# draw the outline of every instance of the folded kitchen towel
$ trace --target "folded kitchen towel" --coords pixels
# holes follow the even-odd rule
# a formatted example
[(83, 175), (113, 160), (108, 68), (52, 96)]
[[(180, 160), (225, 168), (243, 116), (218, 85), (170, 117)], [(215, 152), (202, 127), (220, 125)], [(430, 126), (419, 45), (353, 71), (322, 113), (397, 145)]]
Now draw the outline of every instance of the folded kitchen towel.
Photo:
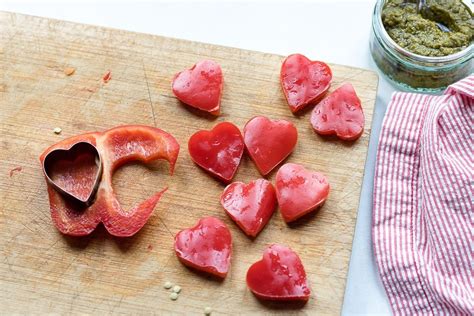
[(374, 183), (373, 228), (372, 233), (375, 256), (379, 272), (395, 315), (474, 315), (473, 254), (474, 144), (474, 74), (449, 87), (442, 96), (435, 96), (407, 93), (394, 93), (385, 116), (378, 149)]

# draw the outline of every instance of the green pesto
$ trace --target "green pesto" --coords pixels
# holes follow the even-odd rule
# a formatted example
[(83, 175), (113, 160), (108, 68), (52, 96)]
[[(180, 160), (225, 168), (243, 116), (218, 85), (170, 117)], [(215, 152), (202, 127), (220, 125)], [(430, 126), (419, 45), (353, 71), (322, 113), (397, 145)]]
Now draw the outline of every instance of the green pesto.
[[(384, 27), (391, 38), (399, 45), (407, 50), (419, 55), (434, 57), (446, 56), (462, 50), (472, 44), (474, 34), (474, 27), (472, 13), (466, 5), (460, 0), (427, 0), (429, 10), (424, 11), (423, 14), (417, 13), (415, 0), (405, 3), (405, 0), (386, 0), (385, 4), (382, 10), (382, 20)], [(436, 25), (435, 21), (443, 24), (449, 28), (451, 32), (444, 32)]]

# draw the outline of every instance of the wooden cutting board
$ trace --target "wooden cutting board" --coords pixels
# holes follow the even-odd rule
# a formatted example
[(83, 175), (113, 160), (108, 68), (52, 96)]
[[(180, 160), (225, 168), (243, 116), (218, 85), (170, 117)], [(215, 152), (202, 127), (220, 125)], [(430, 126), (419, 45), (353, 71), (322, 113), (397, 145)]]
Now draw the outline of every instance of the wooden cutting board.
[[(362, 102), (366, 121), (364, 135), (355, 143), (345, 143), (333, 138), (322, 138), (314, 133), (309, 123), (310, 111), (298, 116), (290, 114), (279, 85), (279, 71), (283, 57), (270, 54), (9, 13), (0, 13), (0, 162), (0, 304), (2, 313), (133, 313), (146, 314), (153, 313), (202, 314), (206, 306), (212, 307), (215, 314), (276, 313), (339, 314), (342, 303), (368, 145), (378, 79), (374, 72), (340, 65), (331, 65), (334, 75), (331, 91), (346, 81), (353, 84)], [(328, 176), (332, 189), (328, 201), (319, 211), (291, 226), (285, 225), (278, 210), (261, 234), (253, 241), (246, 237), (226, 215), (219, 204), (219, 198), (224, 186), (199, 169), (191, 162), (187, 149), (187, 140), (196, 130), (212, 128), (218, 122), (231, 121), (241, 128), (254, 115), (288, 119), (296, 124), (300, 136), (295, 151), (287, 160), (324, 173)], [(123, 239), (111, 237), (101, 226), (89, 237), (73, 238), (61, 235), (51, 223), (45, 182), (38, 159), (39, 154), (48, 146), (64, 138), (88, 131), (104, 130), (121, 124), (138, 124), (155, 125), (173, 134), (182, 146), (174, 176), (169, 176), (167, 162), (160, 162), (148, 167), (138, 164), (127, 165), (115, 172), (114, 185), (122, 205), (129, 208), (165, 186), (170, 187), (144, 228), (134, 237)], [(261, 258), (264, 249), (273, 242), (287, 245), (300, 254), (313, 290), (310, 301), (304, 306), (259, 302), (246, 287), (245, 278), (248, 267)], [(223, 283), (206, 278), (182, 266), (173, 253), (173, 237), (179, 230), (192, 226), (202, 217), (211, 215), (222, 219), (232, 230), (234, 249), (231, 271)], [(215, 119), (197, 115), (179, 103), (172, 94), (169, 83), (174, 74), (205, 58), (214, 59), (222, 65), (225, 81), (221, 116)], [(260, 177), (252, 161), (245, 156), (234, 180), (246, 182)], [(177, 301), (171, 301), (163, 285), (167, 281), (181, 285), (182, 291)], [(110, 69), (112, 79), (104, 85), (101, 78)], [(75, 67), (75, 73), (69, 77), (63, 72), (68, 67)], [(54, 127), (63, 128), (60, 136), (53, 133)], [(273, 181), (276, 175), (273, 171), (268, 178)]]

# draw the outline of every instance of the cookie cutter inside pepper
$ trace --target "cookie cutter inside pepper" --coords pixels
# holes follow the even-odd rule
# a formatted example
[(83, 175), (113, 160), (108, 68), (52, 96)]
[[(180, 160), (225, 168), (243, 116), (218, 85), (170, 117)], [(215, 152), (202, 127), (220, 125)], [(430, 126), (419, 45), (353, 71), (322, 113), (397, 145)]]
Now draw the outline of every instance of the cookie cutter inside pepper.
[[(43, 171), (48, 182), (59, 192), (69, 198), (86, 206), (91, 205), (94, 200), (102, 175), (103, 170), (101, 157), (96, 147), (88, 142), (77, 142), (68, 149), (55, 149), (48, 153), (44, 159), (43, 164)], [(71, 168), (80, 168), (81, 160), (91, 164), (92, 157), (97, 170), (82, 170), (89, 174), (96, 172), (92, 183), (85, 187), (83, 182), (92, 179), (87, 179), (87, 175), (80, 180), (84, 181), (75, 182), (71, 174)], [(54, 173), (57, 168), (62, 168), (62, 177), (54, 178)], [(61, 162), (68, 162), (69, 165), (61, 166)], [(81, 195), (81, 190), (85, 193)]]

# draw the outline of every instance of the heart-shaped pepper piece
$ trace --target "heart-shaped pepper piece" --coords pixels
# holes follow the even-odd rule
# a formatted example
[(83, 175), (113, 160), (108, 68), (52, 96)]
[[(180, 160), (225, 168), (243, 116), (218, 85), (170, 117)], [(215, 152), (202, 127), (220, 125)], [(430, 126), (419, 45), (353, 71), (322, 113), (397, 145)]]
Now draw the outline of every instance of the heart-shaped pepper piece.
[(246, 279), (248, 287), (258, 298), (266, 300), (289, 301), (306, 301), (310, 298), (311, 291), (307, 281), (305, 269), (298, 255), (289, 248), (282, 245), (274, 244), (267, 248), (264, 252), (262, 260), (255, 263), (249, 268)]
[(291, 222), (314, 210), (325, 202), (328, 196), (330, 187), (326, 177), (323, 174), (306, 170), (303, 166), (292, 163), (287, 163), (280, 168), (276, 176), (276, 190), (277, 198), (283, 218), (286, 222)]
[(345, 83), (322, 100), (313, 110), (311, 117), (311, 124), (313, 128), (318, 134), (325, 135), (329, 135), (334, 134), (341, 139), (346, 140), (354, 140), (358, 138), (362, 135), (364, 128), (364, 116), (360, 100), (351, 84)]
[(221, 278), (225, 278), (228, 272), (230, 265), (232, 249), (232, 240), (230, 231), (226, 225), (218, 219), (213, 217), (207, 217), (200, 220), (194, 227), (180, 231), (175, 238), (175, 251), (178, 258), (184, 265), (195, 269)]
[(92, 202), (102, 174), (102, 165), (100, 157), (96, 147), (87, 142), (80, 142), (75, 144), (69, 149), (59, 149), (53, 150), (45, 157), (43, 166), (46, 178), (50, 185), (54, 186), (58, 191), (63, 193), (66, 197), (70, 197), (74, 200), (89, 206)]
[(202, 60), (189, 69), (183, 71), (175, 75), (172, 84), (172, 91), (179, 100), (188, 105), (216, 116), (220, 114), (220, 106), (223, 84), (223, 77), (220, 65), (214, 61), (210, 60)]
[(227, 122), (218, 123), (211, 131), (202, 130), (197, 132), (190, 137), (188, 144), (189, 153), (193, 161), (202, 168), (210, 173), (222, 181), (226, 183), (230, 182), (234, 175), (240, 163), (244, 148), (243, 138), (239, 129), (234, 124)]
[(297, 142), (297, 130), (292, 122), (285, 120), (271, 120), (262, 116), (257, 116), (248, 121), (244, 128), (244, 142), (250, 156), (255, 163), (259, 171), (262, 175), (266, 175), (288, 156), (293, 150)]
[(247, 184), (240, 182), (235, 182), (227, 186), (224, 190), (221, 196), (221, 203), (227, 213), (248, 236), (255, 237), (265, 226), (270, 219), (276, 207), (277, 202), (275, 190), (270, 182), (264, 179), (257, 179)]
[(322, 97), (329, 88), (332, 77), (332, 73), (330, 67), (323, 62), (317, 61), (312, 61), (303, 55), (299, 54), (294, 54), (287, 57), (284, 61), (281, 67), (280, 77), (281, 85), (291, 111), (294, 113), (302, 109), (309, 104), (314, 104)]

